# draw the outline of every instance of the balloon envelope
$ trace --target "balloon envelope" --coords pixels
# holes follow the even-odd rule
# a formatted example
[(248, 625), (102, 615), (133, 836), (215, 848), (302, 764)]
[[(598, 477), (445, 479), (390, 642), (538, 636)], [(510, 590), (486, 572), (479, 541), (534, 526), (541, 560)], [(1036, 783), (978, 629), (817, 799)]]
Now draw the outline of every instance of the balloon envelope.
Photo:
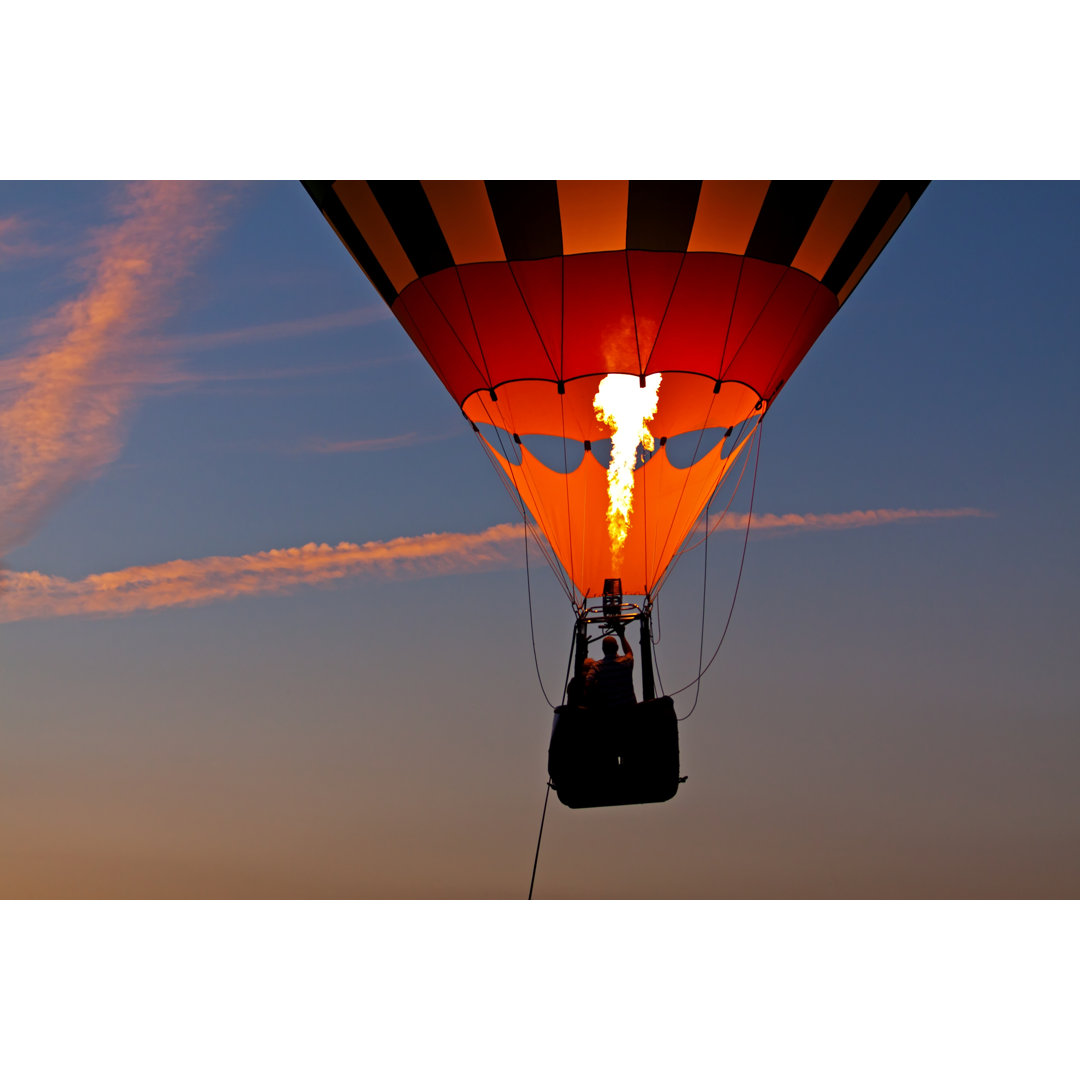
[[(654, 595), (671, 560), (771, 402), (928, 185), (919, 181), (307, 181), (305, 188), (477, 431), (539, 526), (581, 596), (600, 596), (605, 578), (620, 577), (626, 595)], [(615, 430), (596, 413), (597, 392), (608, 374), (623, 377), (644, 393), (659, 381), (658, 397), (633, 463), (622, 540), (614, 539), (609, 443)]]

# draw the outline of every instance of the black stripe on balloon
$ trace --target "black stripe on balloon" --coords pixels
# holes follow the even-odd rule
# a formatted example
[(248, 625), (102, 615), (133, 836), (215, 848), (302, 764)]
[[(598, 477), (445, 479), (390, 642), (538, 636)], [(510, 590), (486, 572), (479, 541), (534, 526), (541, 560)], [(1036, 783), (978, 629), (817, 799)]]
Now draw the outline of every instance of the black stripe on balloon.
[(305, 190), (321, 210), (327, 192), (332, 191), (333, 181), (323, 181), (309, 180), (300, 182)]
[(486, 190), (507, 260), (539, 259), (560, 256), (563, 252), (557, 181), (485, 181)]
[(832, 181), (773, 181), (769, 186), (746, 250), (747, 257), (782, 265), (789, 266), (798, 252), (831, 185)]
[(702, 181), (629, 181), (626, 243), (628, 250), (666, 251), (685, 252), (692, 232)]
[(912, 207), (925, 191), (929, 185), (931, 181), (908, 181), (909, 194)]
[(822, 284), (835, 294), (841, 290), (876, 240), (905, 195), (914, 203), (927, 187), (928, 182), (918, 181), (882, 181), (874, 192), (822, 279)]
[(420, 181), (369, 181), (369, 186), (414, 269), (421, 278), (454, 265), (453, 257)]
[(319, 209), (333, 226), (348, 249), (385, 302), (391, 306), (399, 295), (333, 189), (333, 181), (301, 181), (304, 187)]

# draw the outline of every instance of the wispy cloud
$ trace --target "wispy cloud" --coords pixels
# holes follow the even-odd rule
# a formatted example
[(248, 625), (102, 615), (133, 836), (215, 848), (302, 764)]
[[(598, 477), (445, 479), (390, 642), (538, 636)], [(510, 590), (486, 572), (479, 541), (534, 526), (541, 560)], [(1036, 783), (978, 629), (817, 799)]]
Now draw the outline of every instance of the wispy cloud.
[(390, 436), (353, 440), (334, 441), (323, 439), (312, 439), (300, 445), (299, 452), (323, 454), (364, 453), (404, 448), (439, 441), (443, 441), (458, 435), (459, 431), (426, 433), (410, 432)]
[[(754, 514), (751, 525), (752, 531), (767, 530), (836, 530), (887, 524), (911, 520), (944, 519), (972, 517), (992, 517), (988, 512), (974, 508), (927, 509), (923, 510), (901, 508), (868, 510), (823, 514)], [(709, 531), (743, 531), (747, 525), (747, 515), (730, 513), (711, 526)], [(702, 523), (698, 531), (705, 529)]]
[[(159, 392), (218, 390), (266, 382), (277, 382), (353, 373), (387, 363), (390, 358), (380, 355), (348, 363), (329, 363), (314, 361), (295, 366), (231, 371), (205, 371), (190, 366), (190, 356), (225, 347), (317, 335), (331, 330), (361, 327), (391, 318), (389, 309), (383, 304), (381, 310), (370, 307), (287, 321), (252, 325), (204, 334), (126, 336), (113, 341), (110, 350), (113, 362), (105, 369), (86, 375), (86, 386), (101, 390), (114, 389), (121, 386)], [(19, 389), (26, 360), (0, 358), (0, 395)]]
[[(314, 544), (237, 556), (218, 556), (133, 567), (73, 580), (35, 572), (10, 572), (0, 576), (0, 622), (74, 615), (115, 616), (140, 611), (180, 606), (189, 607), (246, 596), (284, 594), (306, 586), (325, 585), (342, 579), (362, 577), (392, 579), (427, 577), (500, 569), (519, 563), (523, 525), (506, 523), (475, 533), (436, 533), (365, 543)], [(991, 516), (979, 509), (964, 508), (930, 510), (888, 509), (817, 515), (755, 515), (754, 528), (766, 530), (840, 529), (916, 520)], [(745, 529), (746, 516), (730, 515), (721, 526), (726, 529)]]
[(0, 266), (11, 260), (37, 257), (52, 253), (53, 249), (31, 237), (29, 223), (15, 216), (0, 218)]
[(391, 320), (393, 316), (385, 303), (338, 312), (197, 334), (163, 336), (139, 343), (146, 351), (165, 352), (192, 352), (282, 339), (308, 336), (340, 329), (349, 329)]
[[(89, 385), (101, 390), (124, 387), (146, 391), (168, 392), (175, 390), (221, 389), (226, 387), (309, 379), (320, 376), (349, 374), (367, 369), (384, 360), (365, 360), (352, 363), (315, 363), (292, 367), (271, 368), (249, 371), (200, 371), (184, 367), (181, 361), (169, 359), (140, 359), (138, 366), (111, 365), (111, 370), (101, 372)], [(21, 368), (12, 362), (0, 360), (0, 393), (16, 391), (23, 385), (19, 376)]]
[(126, 186), (119, 221), (97, 231), (86, 265), (87, 283), (79, 296), (37, 321), (25, 353), (5, 363), (8, 386), (0, 412), (0, 554), (24, 542), (54, 505), (80, 483), (94, 476), (119, 453), (126, 418), (135, 399), (135, 383), (125, 378), (137, 367), (138, 355), (125, 348), (136, 335), (144, 334), (170, 313), (169, 294), (220, 227), (220, 210), (229, 192), (224, 187), (186, 183), (141, 183)]
[(289, 593), (298, 587), (320, 585), (350, 577), (408, 578), (438, 576), (504, 567), (513, 564), (524, 526), (504, 523), (474, 534), (438, 533), (365, 543), (312, 544), (239, 556), (210, 557), (133, 567), (76, 580), (33, 572), (8, 572), (0, 585), (0, 622), (71, 615), (121, 615), (137, 611), (180, 606), (193, 606), (245, 596)]

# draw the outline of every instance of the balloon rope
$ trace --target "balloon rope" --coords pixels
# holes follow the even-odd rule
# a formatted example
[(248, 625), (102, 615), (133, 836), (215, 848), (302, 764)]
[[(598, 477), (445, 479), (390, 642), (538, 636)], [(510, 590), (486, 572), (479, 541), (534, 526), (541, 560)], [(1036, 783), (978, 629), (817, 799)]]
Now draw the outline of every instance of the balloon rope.
[[(528, 528), (525, 532), (525, 555), (527, 588), (531, 642), (535, 668), (542, 693), (549, 707), (554, 709), (555, 707), (546, 692), (540, 672), (536, 648), (531, 590), (531, 582), (528, 552)], [(570, 672), (574, 657), (575, 635), (572, 639), (566, 673), (564, 679), (564, 690), (561, 700), (565, 700), (565, 689), (569, 680)]]
[[(686, 720), (696, 708), (699, 696), (701, 679), (712, 665), (720, 651), (731, 623), (744, 567), (750, 529), (752, 521), (754, 500), (760, 455), (761, 435), (761, 421), (759, 421), (754, 469), (749, 510), (738, 574), (733, 595), (726, 622), (718, 644), (708, 663), (701, 669), (699, 660), (699, 671), (696, 678), (675, 692), (671, 696), (682, 692), (694, 685), (696, 689), (694, 703), (689, 712), (678, 720)], [(703, 592), (702, 642), (704, 634), (704, 604), (705, 598)]]
[[(480, 432), (475, 432), (477, 440), (503, 485), (518, 512), (522, 515), (524, 529), (529, 530), (528, 513), (524, 500), (508, 478), (504, 469), (499, 465), (494, 452)], [(560, 586), (570, 602), (574, 604), (574, 595), (565, 579), (565, 574), (542, 542), (538, 541), (538, 545), (545, 559), (552, 570)], [(501, 434), (497, 434), (500, 446), (504, 451)], [(498, 425), (491, 425), (499, 432)]]
[(653, 667), (657, 683), (660, 689), (660, 697), (668, 696), (665, 694), (656, 645), (659, 639), (652, 636), (652, 631), (650, 626), (650, 636), (653, 646), (652, 655)]
[[(679, 547), (661, 576), (656, 586), (657, 592), (669, 578), (684, 556), (704, 543), (704, 538), (691, 544), (687, 539)], [(724, 519), (741, 486), (745, 473), (750, 455), (750, 451), (741, 455), (742, 459), (739, 474), (733, 486), (729, 485), (730, 495), (724, 509), (711, 527), (715, 532)], [(729, 472), (721, 480), (719, 484), (710, 497), (710, 503), (715, 496), (728, 482)], [(740, 441), (743, 428), (735, 437), (736, 442)]]
[(546, 813), (551, 787), (550, 780), (546, 785), (545, 797), (539, 831), (528, 896), (528, 900), (532, 899), (535, 880)]
[[(680, 546), (672, 560), (662, 574), (657, 588), (667, 580), (678, 563), (687, 552), (695, 549), (703, 543), (706, 545), (705, 558), (705, 579), (703, 583), (702, 618), (701, 637), (699, 643), (699, 673), (703, 656), (704, 625), (707, 582), (707, 546), (709, 537), (726, 517), (743, 480), (750, 455), (749, 450), (742, 458), (739, 474), (729, 495), (728, 500), (715, 523), (709, 524), (708, 515), (712, 502), (720, 488), (716, 488), (706, 504), (706, 519), (703, 539), (691, 545), (684, 544)], [(657, 597), (657, 629), (652, 639), (654, 647), (653, 659), (657, 677), (663, 696), (664, 690), (660, 673), (658, 651), (654, 648), (660, 643), (659, 608)], [(757, 438), (760, 432), (754, 432), (752, 437)]]
[[(508, 434), (502, 425), (507, 425), (507, 418), (500, 403), (495, 407), (503, 424), (493, 424), (499, 444), (503, 460), (509, 462), (513, 456), (503, 438), (504, 434)], [(554, 553), (550, 554), (544, 546), (540, 545), (543, 553), (571, 603), (574, 603), (574, 596), (564, 577), (554, 560)], [(543, 507), (537, 492), (533, 489), (532, 494), (536, 508), (533, 512), (536, 523), (543, 532), (545, 524), (539, 512)], [(513, 486), (523, 518), (527, 525), (528, 517), (524, 498), (515, 480)], [(493, 420), (488, 404), (481, 395), (480, 402), (489, 420)], [(528, 471), (523, 469), (522, 477), (526, 485), (531, 487)], [(510, 431), (516, 430), (516, 426), (511, 415), (508, 427)], [(513, 437), (519, 441), (517, 434)]]
[(549, 707), (554, 710), (554, 706), (546, 692), (539, 667), (535, 639), (532, 598), (531, 593), (531, 579), (529, 562), (528, 527), (524, 531), (524, 538), (525, 562), (529, 615), (530, 633), (534, 663), (541, 691)]
[(706, 507), (704, 546), (702, 595), (701, 610), (701, 622), (699, 642), (699, 659), (698, 674), (695, 684), (695, 696), (694, 701), (689, 711), (679, 720), (684, 720), (690, 717), (696, 709), (698, 703), (702, 670), (705, 626), (707, 603), (707, 583), (709, 540), (710, 531), (709, 526), (709, 512), (711, 508), (712, 497), (711, 495)]

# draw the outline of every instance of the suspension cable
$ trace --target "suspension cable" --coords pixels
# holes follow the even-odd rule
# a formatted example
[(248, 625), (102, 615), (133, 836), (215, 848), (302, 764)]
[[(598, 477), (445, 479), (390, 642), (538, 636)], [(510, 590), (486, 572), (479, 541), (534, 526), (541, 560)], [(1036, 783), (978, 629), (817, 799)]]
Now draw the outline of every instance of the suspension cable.
[(549, 707), (555, 709), (548, 695), (544, 686), (539, 666), (535, 640), (533, 609), (531, 590), (531, 578), (529, 561), (528, 529), (526, 525), (524, 532), (525, 565), (526, 573), (530, 634), (534, 663), (541, 691)]
[[(521, 514), (525, 528), (529, 529), (528, 512), (524, 499), (498, 462), (497, 456), (485, 438), (470, 420), (478, 442), (499, 478), (516, 509)], [(565, 573), (544, 544), (538, 541), (538, 545), (546, 561), (551, 568), (560, 586), (570, 602), (574, 603), (574, 595), (565, 578)], [(489, 425), (495, 428), (504, 458), (507, 451), (503, 445), (501, 432), (497, 425)]]
[[(684, 556), (698, 547), (704, 542), (703, 538), (691, 543), (685, 541), (677, 550), (660, 577), (655, 587), (657, 591), (663, 586), (672, 574)], [(718, 528), (725, 517), (740, 489), (743, 481), (750, 456), (749, 450), (742, 457), (738, 475), (733, 486), (729, 488), (730, 492), (727, 503), (712, 527), (714, 531)], [(722, 478), (718, 487), (710, 498), (710, 503), (715, 496), (716, 492), (723, 488), (727, 482), (729, 473)], [(756, 431), (750, 437), (757, 439)]]
[[(723, 483), (710, 496), (706, 506), (706, 520), (702, 538), (692, 544), (684, 543), (679, 549), (660, 579), (661, 584), (669, 578), (678, 563), (684, 555), (702, 545), (706, 545), (706, 559), (705, 570), (707, 575), (707, 545), (709, 536), (718, 529), (725, 519), (742, 484), (750, 456), (749, 451), (743, 455), (738, 475), (730, 490), (726, 504), (715, 521), (710, 526), (708, 518), (711, 504)], [(657, 679), (663, 694), (663, 685), (659, 670), (658, 652), (655, 647), (660, 643), (661, 637), (659, 622), (659, 596), (655, 608), (657, 615), (656, 632), (651, 636), (654, 647), (654, 666), (656, 670)], [(699, 671), (703, 658), (704, 619), (705, 615), (704, 594), (705, 588), (703, 583), (702, 623), (701, 636), (699, 643)], [(758, 433), (756, 429), (751, 435), (756, 439)]]
[(660, 696), (663, 697), (667, 696), (664, 690), (663, 681), (656, 652), (654, 647), (652, 655), (653, 668), (657, 684), (660, 689)]
[[(719, 641), (708, 663), (700, 667), (700, 657), (703, 653), (703, 646), (699, 658), (699, 670), (696, 678), (672, 694), (673, 697), (695, 685), (695, 699), (690, 711), (681, 720), (688, 718), (696, 708), (700, 691), (700, 681), (716, 659), (724, 642), (731, 623), (743, 572), (750, 530), (753, 518), (753, 510), (761, 443), (761, 421), (759, 421), (749, 512), (748, 512), (743, 546), (735, 588), (724, 628)], [(704, 605), (703, 608), (702, 633), (702, 643), (704, 632)], [(705, 601), (704, 586), (703, 582), (703, 605)]]
[[(531, 592), (531, 579), (528, 552), (528, 530), (526, 530), (525, 541), (525, 555), (528, 604), (529, 612), (530, 634), (535, 668), (542, 693), (549, 707), (554, 709), (555, 707), (548, 695), (544, 686), (539, 667), (538, 658), (535, 641), (534, 619)], [(576, 632), (572, 637), (566, 672), (563, 681), (563, 691), (560, 700), (565, 703), (566, 687), (569, 681), (571, 668), (573, 663)]]
[(711, 508), (712, 496), (706, 506), (705, 523), (701, 617), (701, 623), (699, 641), (699, 652), (698, 675), (695, 685), (695, 697), (689, 711), (679, 720), (684, 720), (690, 717), (696, 709), (698, 702), (702, 669), (705, 627), (707, 604), (707, 584), (709, 541), (710, 532), (709, 523), (709, 512)]

